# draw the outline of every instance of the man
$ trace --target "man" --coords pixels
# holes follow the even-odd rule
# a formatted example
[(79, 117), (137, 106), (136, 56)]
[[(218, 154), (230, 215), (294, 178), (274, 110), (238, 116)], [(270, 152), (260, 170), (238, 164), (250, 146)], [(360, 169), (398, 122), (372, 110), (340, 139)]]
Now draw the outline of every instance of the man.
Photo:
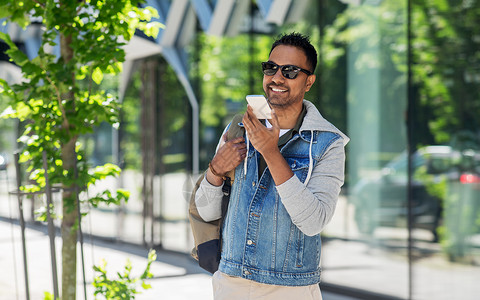
[(227, 215), (223, 227), (222, 253), (219, 269), (213, 276), (214, 295), (216, 299), (322, 299), (319, 287), (320, 277), (320, 254), (321, 246), (320, 233), (333, 216), (340, 189), (344, 182), (345, 146), (349, 139), (331, 124), (324, 119), (312, 103), (304, 100), (304, 94), (309, 91), (315, 80), (314, 72), (317, 61), (317, 54), (307, 37), (297, 33), (282, 36), (273, 43), (268, 61), (262, 63), (264, 92), (272, 109), (272, 120), (265, 120), (265, 125), (254, 116), (252, 108), (248, 106), (242, 121), (246, 131), (245, 136), (228, 141), (223, 136), (195, 199), (199, 213), (205, 221), (220, 219), (223, 178), (228, 171), (235, 169), (235, 173)]

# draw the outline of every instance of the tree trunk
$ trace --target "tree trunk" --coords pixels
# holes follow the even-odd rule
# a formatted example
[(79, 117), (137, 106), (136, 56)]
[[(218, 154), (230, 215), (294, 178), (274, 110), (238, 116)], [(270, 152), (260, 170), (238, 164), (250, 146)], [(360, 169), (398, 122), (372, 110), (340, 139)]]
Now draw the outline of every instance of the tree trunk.
[[(77, 243), (78, 215), (75, 184), (69, 186), (63, 185), (64, 191), (62, 196), (63, 214), (61, 229), (63, 245), (62, 246), (62, 291), (61, 298), (64, 300), (76, 300), (76, 283)], [(73, 89), (63, 94), (62, 98), (68, 105), (68, 110), (63, 111), (64, 116), (62, 128), (70, 137), (69, 141), (62, 144), (61, 148), (62, 154), (63, 168), (69, 172), (69, 176), (73, 176), (76, 165), (76, 157), (75, 146), (77, 137), (69, 135), (70, 127), (68, 120), (69, 115), (74, 114), (75, 110)], [(71, 41), (70, 37), (61, 35), (60, 38), (62, 58), (66, 64), (73, 58), (73, 51), (70, 45)], [(73, 87), (74, 79), (74, 74), (72, 74), (71, 85)]]

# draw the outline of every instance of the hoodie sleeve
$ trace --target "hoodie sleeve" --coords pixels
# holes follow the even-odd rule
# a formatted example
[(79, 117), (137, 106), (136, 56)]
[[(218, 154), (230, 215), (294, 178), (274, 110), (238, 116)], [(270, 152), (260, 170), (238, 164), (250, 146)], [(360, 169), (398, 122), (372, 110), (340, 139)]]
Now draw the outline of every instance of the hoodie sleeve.
[(344, 148), (346, 140), (340, 139), (333, 143), (330, 147), (317, 163), (313, 170), (310, 180), (306, 186), (299, 180), (297, 176), (293, 176), (287, 181), (276, 187), (282, 201), (294, 224), (306, 235), (312, 236), (320, 233), (329, 222), (333, 216), (340, 191), (344, 181), (345, 159), (345, 152)]
[(222, 186), (215, 186), (209, 183), (205, 176), (200, 185), (195, 196), (195, 201), (197, 208), (199, 214), (204, 221), (208, 222), (222, 218), (221, 217), (221, 206), (223, 195)]
[[(209, 183), (205, 176), (200, 185), (196, 193), (195, 198), (195, 202), (199, 214), (204, 221), (208, 222), (222, 218), (221, 217), (221, 205), (223, 197), (222, 186), (215, 186)], [(224, 130), (219, 141), (216, 148), (216, 153), (221, 146), (222, 146), (224, 142), (222, 137), (227, 131), (230, 125), (230, 123)]]

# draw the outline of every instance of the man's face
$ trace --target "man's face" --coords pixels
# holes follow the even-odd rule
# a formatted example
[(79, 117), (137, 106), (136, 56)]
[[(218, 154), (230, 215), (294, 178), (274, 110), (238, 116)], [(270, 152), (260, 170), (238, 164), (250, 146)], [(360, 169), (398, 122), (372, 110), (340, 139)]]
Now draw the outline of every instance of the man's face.
[[(315, 80), (315, 75), (308, 76), (305, 72), (299, 72), (295, 79), (288, 79), (283, 76), (280, 68), (273, 76), (264, 75), (263, 80), (263, 87), (270, 104), (274, 108), (276, 107), (284, 109), (296, 103), (302, 103), (305, 92), (309, 91)], [(269, 57), (269, 61), (281, 66), (284, 65), (294, 65), (307, 70), (311, 70), (308, 66), (306, 56), (301, 49), (293, 46), (281, 45), (275, 47)]]

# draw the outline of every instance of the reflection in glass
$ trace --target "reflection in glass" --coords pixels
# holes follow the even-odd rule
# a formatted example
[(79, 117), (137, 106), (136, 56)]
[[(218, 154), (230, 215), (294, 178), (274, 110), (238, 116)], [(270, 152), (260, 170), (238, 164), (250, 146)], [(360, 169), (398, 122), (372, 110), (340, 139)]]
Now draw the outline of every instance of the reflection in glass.
[[(344, 195), (340, 198), (334, 219), (326, 231), (325, 245), (323, 253), (324, 281), (402, 298), (408, 298), (408, 272), (407, 241), (408, 233), (406, 220), (407, 188), (406, 156), (402, 154), (407, 147), (406, 124), (405, 116), (407, 100), (406, 53), (406, 4), (401, 1), (380, 1), (374, 3), (370, 1), (360, 5), (349, 5), (345, 11), (338, 15), (334, 24), (326, 30), (328, 39), (331, 35), (334, 42), (345, 42), (347, 102), (347, 134), (352, 138), (347, 147), (347, 158), (348, 180)], [(343, 224), (339, 224), (337, 220), (342, 220)], [(335, 239), (340, 236), (347, 239)]]

